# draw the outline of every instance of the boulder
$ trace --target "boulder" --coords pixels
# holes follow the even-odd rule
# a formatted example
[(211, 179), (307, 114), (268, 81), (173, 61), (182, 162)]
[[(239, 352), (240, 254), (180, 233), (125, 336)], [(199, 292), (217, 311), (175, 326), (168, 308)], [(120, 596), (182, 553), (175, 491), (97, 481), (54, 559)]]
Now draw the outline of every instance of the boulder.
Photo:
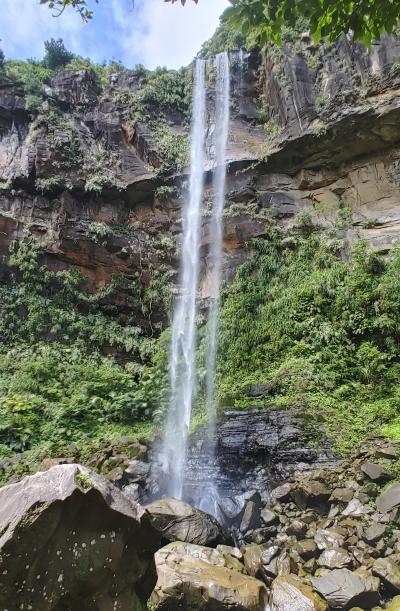
[(150, 472), (150, 467), (149, 463), (135, 459), (135, 460), (130, 461), (127, 467), (123, 473), (127, 480), (131, 483), (144, 483)]
[(216, 566), (192, 556), (179, 553), (169, 545), (157, 552), (155, 556), (158, 578), (156, 586), (151, 597), (152, 608), (161, 611), (174, 611), (181, 610), (200, 611), (204, 610), (223, 611), (227, 609), (234, 611), (258, 611), (265, 608), (267, 601), (267, 591), (265, 585), (259, 580), (222, 566)]
[(243, 556), (244, 560), (244, 564), (249, 575), (256, 576), (261, 568), (261, 557), (266, 548), (265, 545), (255, 545), (248, 545), (242, 548)]
[(374, 523), (364, 530), (363, 539), (369, 544), (374, 544), (385, 535), (386, 531), (386, 527), (384, 524)]
[(294, 549), (299, 555), (302, 559), (307, 560), (316, 556), (317, 554), (317, 546), (314, 540), (310, 539), (302, 539), (295, 544)]
[(285, 483), (272, 490), (270, 495), (271, 499), (271, 502), (288, 502), (290, 499), (291, 489), (291, 484), (287, 483)]
[(386, 585), (390, 590), (397, 593), (400, 592), (400, 566), (393, 561), (392, 559), (388, 558), (377, 558), (373, 564), (372, 569), (373, 574), (381, 579)]
[(154, 586), (156, 578), (153, 554), (159, 548), (160, 538), (145, 511), (139, 506), (131, 502), (114, 486), (86, 468), (76, 464), (66, 464), (53, 467), (0, 489), (0, 609), (33, 609), (37, 611), (76, 609), (99, 611), (107, 608), (130, 611), (133, 603), (140, 610)]
[(361, 471), (371, 480), (376, 483), (380, 483), (384, 482), (388, 480), (390, 476), (389, 475), (381, 464), (372, 462), (367, 460), (361, 466)]
[(347, 503), (352, 500), (354, 495), (354, 491), (350, 488), (337, 488), (335, 489), (334, 489), (330, 498), (331, 502), (332, 501), (346, 502)]
[(229, 543), (229, 537), (216, 519), (212, 516), (204, 512), (193, 507), (187, 503), (173, 498), (164, 498), (146, 505), (145, 509), (150, 513), (153, 524), (167, 541), (181, 541), (204, 546), (215, 547), (219, 544)]
[(317, 480), (310, 480), (312, 481), (302, 482), (296, 485), (291, 491), (291, 495), (296, 504), (299, 508), (304, 510), (308, 507), (324, 508), (331, 495), (331, 492), (324, 483)]
[[(177, 541), (169, 544), (165, 549), (173, 551), (182, 556), (189, 556), (215, 566), (222, 566), (241, 572), (245, 572), (245, 567), (238, 559), (227, 553), (216, 549), (183, 542)], [(218, 546), (225, 548), (226, 546)]]
[(360, 500), (355, 498), (348, 503), (347, 507), (343, 510), (342, 515), (347, 516), (352, 516), (356, 517), (373, 513), (373, 509), (368, 506), (363, 504)]
[(278, 520), (278, 518), (276, 514), (272, 511), (266, 507), (261, 510), (260, 515), (261, 521), (265, 524), (269, 526), (275, 524)]
[(317, 531), (314, 538), (317, 546), (319, 550), (333, 549), (342, 547), (344, 540), (344, 536), (339, 530), (333, 529), (322, 529)]
[(259, 508), (256, 503), (252, 501), (248, 501), (245, 506), (243, 516), (240, 525), (240, 530), (242, 533), (246, 533), (250, 530), (252, 530), (257, 527), (260, 523), (260, 512)]
[(352, 559), (348, 552), (345, 549), (340, 548), (336, 549), (328, 549), (324, 551), (318, 559), (318, 564), (323, 567), (331, 569), (349, 568), (353, 563)]
[(367, 579), (362, 576), (345, 568), (333, 570), (319, 577), (311, 578), (312, 585), (317, 592), (325, 598), (331, 608), (347, 610), (357, 606), (364, 608), (369, 608), (374, 606), (378, 601), (379, 579), (374, 579), (372, 576)]
[(381, 494), (377, 497), (377, 508), (379, 512), (383, 514), (387, 513), (400, 506), (400, 483), (396, 482), (386, 487)]
[(319, 595), (314, 592), (310, 586), (305, 584), (293, 575), (279, 576), (274, 580), (271, 587), (270, 602), (270, 608), (274, 611), (326, 611), (328, 607), (325, 601)]

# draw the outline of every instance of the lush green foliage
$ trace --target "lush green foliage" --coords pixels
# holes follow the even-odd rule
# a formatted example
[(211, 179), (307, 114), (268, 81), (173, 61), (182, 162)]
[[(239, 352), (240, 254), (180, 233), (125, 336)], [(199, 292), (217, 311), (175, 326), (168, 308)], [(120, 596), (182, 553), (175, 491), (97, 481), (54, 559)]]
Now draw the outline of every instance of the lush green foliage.
[(62, 67), (66, 66), (69, 62), (73, 60), (74, 54), (67, 50), (62, 39), (61, 38), (57, 39), (52, 38), (44, 43), (46, 52), (43, 60), (43, 64), (47, 67), (52, 70)]
[(220, 25), (212, 37), (201, 46), (200, 56), (206, 58), (212, 57), (221, 52), (226, 51), (235, 51), (246, 46), (246, 39), (240, 31), (236, 28), (231, 27), (223, 15)]
[(365, 243), (356, 244), (351, 262), (345, 262), (336, 254), (337, 242), (319, 235), (309, 223), (299, 222), (297, 237), (282, 239), (273, 230), (268, 238), (254, 240), (254, 256), (239, 269), (235, 283), (227, 289), (221, 315), (221, 339), (218, 375), (221, 405), (248, 406), (253, 401), (245, 395), (248, 384), (265, 383), (269, 389), (266, 405), (284, 407), (299, 406), (317, 427), (319, 421), (337, 441), (340, 448), (346, 449), (369, 434), (381, 430), (397, 437), (399, 433), (400, 383), (399, 343), (400, 337), (400, 252), (396, 251), (388, 261), (367, 251)]
[[(123, 431), (127, 432), (134, 424), (150, 418), (159, 408), (165, 384), (165, 345), (163, 340), (148, 339), (131, 319), (120, 320), (111, 307), (104, 305), (106, 295), (114, 289), (112, 285), (105, 291), (92, 295), (83, 294), (80, 289), (83, 280), (76, 271), (51, 272), (39, 264), (39, 250), (32, 241), (24, 240), (13, 246), (11, 262), (18, 271), (18, 277), (8, 286), (0, 287), (0, 333), (2, 337), (0, 356), (0, 451), (5, 452), (45, 446), (49, 453), (62, 451), (72, 441), (83, 444), (86, 440)], [(135, 281), (131, 287), (132, 302), (146, 317), (154, 306), (162, 307), (167, 279), (157, 276), (146, 290), (142, 290)]]
[(334, 40), (342, 34), (352, 31), (355, 38), (363, 41), (369, 45), (373, 39), (379, 39), (384, 32), (392, 33), (395, 29), (400, 18), (400, 5), (397, 1), (377, 0), (357, 0), (353, 2), (342, 0), (320, 2), (319, 0), (279, 0), (235, 0), (234, 5), (228, 9), (226, 16), (231, 27), (238, 30), (245, 36), (250, 46), (262, 46), (270, 41), (281, 43), (283, 27), (295, 27), (298, 19), (306, 19), (313, 37), (318, 40), (322, 37)]

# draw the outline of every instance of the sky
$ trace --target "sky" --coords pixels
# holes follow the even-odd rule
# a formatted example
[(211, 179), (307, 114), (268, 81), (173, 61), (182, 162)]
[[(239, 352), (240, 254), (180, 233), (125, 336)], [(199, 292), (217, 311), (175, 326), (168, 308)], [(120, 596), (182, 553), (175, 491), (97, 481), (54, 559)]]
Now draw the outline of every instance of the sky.
[(51, 38), (62, 38), (67, 48), (77, 54), (97, 62), (114, 59), (122, 61), (125, 66), (131, 68), (139, 63), (150, 69), (160, 66), (176, 68), (189, 64), (200, 48), (203, 42), (210, 38), (218, 25), (219, 17), (228, 4), (228, 0), (200, 0), (197, 5), (188, 0), (184, 8), (179, 1), (172, 5), (161, 0), (136, 0), (132, 9), (132, 0), (100, 0), (98, 5), (94, 4), (94, 0), (89, 0), (89, 4), (94, 5), (94, 19), (87, 24), (83, 24), (79, 16), (71, 9), (66, 10), (60, 18), (54, 18), (47, 7), (39, 5), (39, 0), (0, 0), (0, 34), (1, 44), (7, 59), (42, 58), (44, 53), (43, 42)]

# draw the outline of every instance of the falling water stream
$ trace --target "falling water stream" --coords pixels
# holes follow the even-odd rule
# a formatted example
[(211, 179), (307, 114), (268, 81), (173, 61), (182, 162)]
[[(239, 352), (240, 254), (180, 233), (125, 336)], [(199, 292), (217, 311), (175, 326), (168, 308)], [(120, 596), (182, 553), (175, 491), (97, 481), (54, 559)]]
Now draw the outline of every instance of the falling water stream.
[[(164, 482), (161, 486), (161, 493), (181, 500), (184, 495), (184, 478), (188, 437), (196, 384), (196, 338), (197, 296), (199, 284), (200, 252), (204, 179), (207, 110), (206, 103), (205, 62), (197, 59), (195, 67), (193, 98), (189, 195), (183, 212), (183, 238), (180, 269), (180, 293), (175, 305), (170, 353), (170, 402), (164, 439), (161, 448), (156, 457)], [(215, 380), (220, 294), (223, 227), (223, 213), (225, 198), (226, 172), (226, 153), (229, 123), (230, 91), (229, 53), (221, 53), (215, 59), (215, 111), (214, 146), (215, 150), (213, 180), (214, 194), (210, 233), (209, 269), (211, 274), (210, 303), (207, 328), (206, 397), (208, 416), (208, 433), (205, 445), (206, 461), (215, 459), (214, 446), (216, 413)], [(194, 504), (218, 517), (218, 491), (212, 477), (196, 492)]]
[(203, 189), (205, 154), (206, 97), (205, 74), (205, 61), (197, 60), (195, 68), (193, 99), (193, 109), (189, 197), (184, 210), (183, 223), (183, 240), (181, 258), (180, 281), (181, 293), (176, 303), (173, 321), (170, 354), (170, 379), (171, 395), (165, 435), (160, 454), (158, 459), (166, 479), (165, 493), (178, 499), (182, 498), (184, 471), (188, 435), (195, 389), (196, 313), (196, 301), (199, 279), (201, 212)]
[[(213, 210), (210, 228), (210, 249), (208, 265), (211, 273), (210, 302), (207, 330), (206, 386), (206, 397), (208, 421), (208, 438), (204, 446), (211, 455), (211, 460), (215, 454), (215, 431), (217, 407), (215, 393), (215, 378), (219, 314), (221, 275), (221, 268), (223, 233), (223, 212), (225, 200), (226, 172), (226, 153), (229, 127), (230, 95), (230, 74), (228, 53), (224, 52), (215, 57), (215, 168), (213, 178)], [(200, 508), (218, 517), (218, 509), (219, 497), (215, 482), (210, 479), (202, 493), (201, 500), (198, 504)]]

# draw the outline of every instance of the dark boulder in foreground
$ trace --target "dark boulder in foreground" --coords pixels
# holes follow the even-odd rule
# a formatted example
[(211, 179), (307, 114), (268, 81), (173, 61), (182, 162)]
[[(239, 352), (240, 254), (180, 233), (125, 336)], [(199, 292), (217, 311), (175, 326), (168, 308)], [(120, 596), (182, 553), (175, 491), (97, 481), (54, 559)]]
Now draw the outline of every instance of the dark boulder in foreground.
[(0, 610), (33, 609), (37, 611), (64, 611), (68, 610), (91, 611), (129, 611), (142, 609), (156, 582), (156, 574), (153, 556), (159, 545), (159, 535), (151, 525), (149, 517), (141, 507), (132, 503), (115, 487), (87, 469), (74, 463), (57, 466), (0, 489)]
[(223, 544), (229, 542), (229, 535), (214, 517), (207, 513), (193, 507), (189, 504), (173, 498), (163, 498), (146, 505), (145, 508), (151, 515), (154, 526), (159, 530), (166, 541), (180, 541), (204, 546), (213, 547), (219, 544)]

